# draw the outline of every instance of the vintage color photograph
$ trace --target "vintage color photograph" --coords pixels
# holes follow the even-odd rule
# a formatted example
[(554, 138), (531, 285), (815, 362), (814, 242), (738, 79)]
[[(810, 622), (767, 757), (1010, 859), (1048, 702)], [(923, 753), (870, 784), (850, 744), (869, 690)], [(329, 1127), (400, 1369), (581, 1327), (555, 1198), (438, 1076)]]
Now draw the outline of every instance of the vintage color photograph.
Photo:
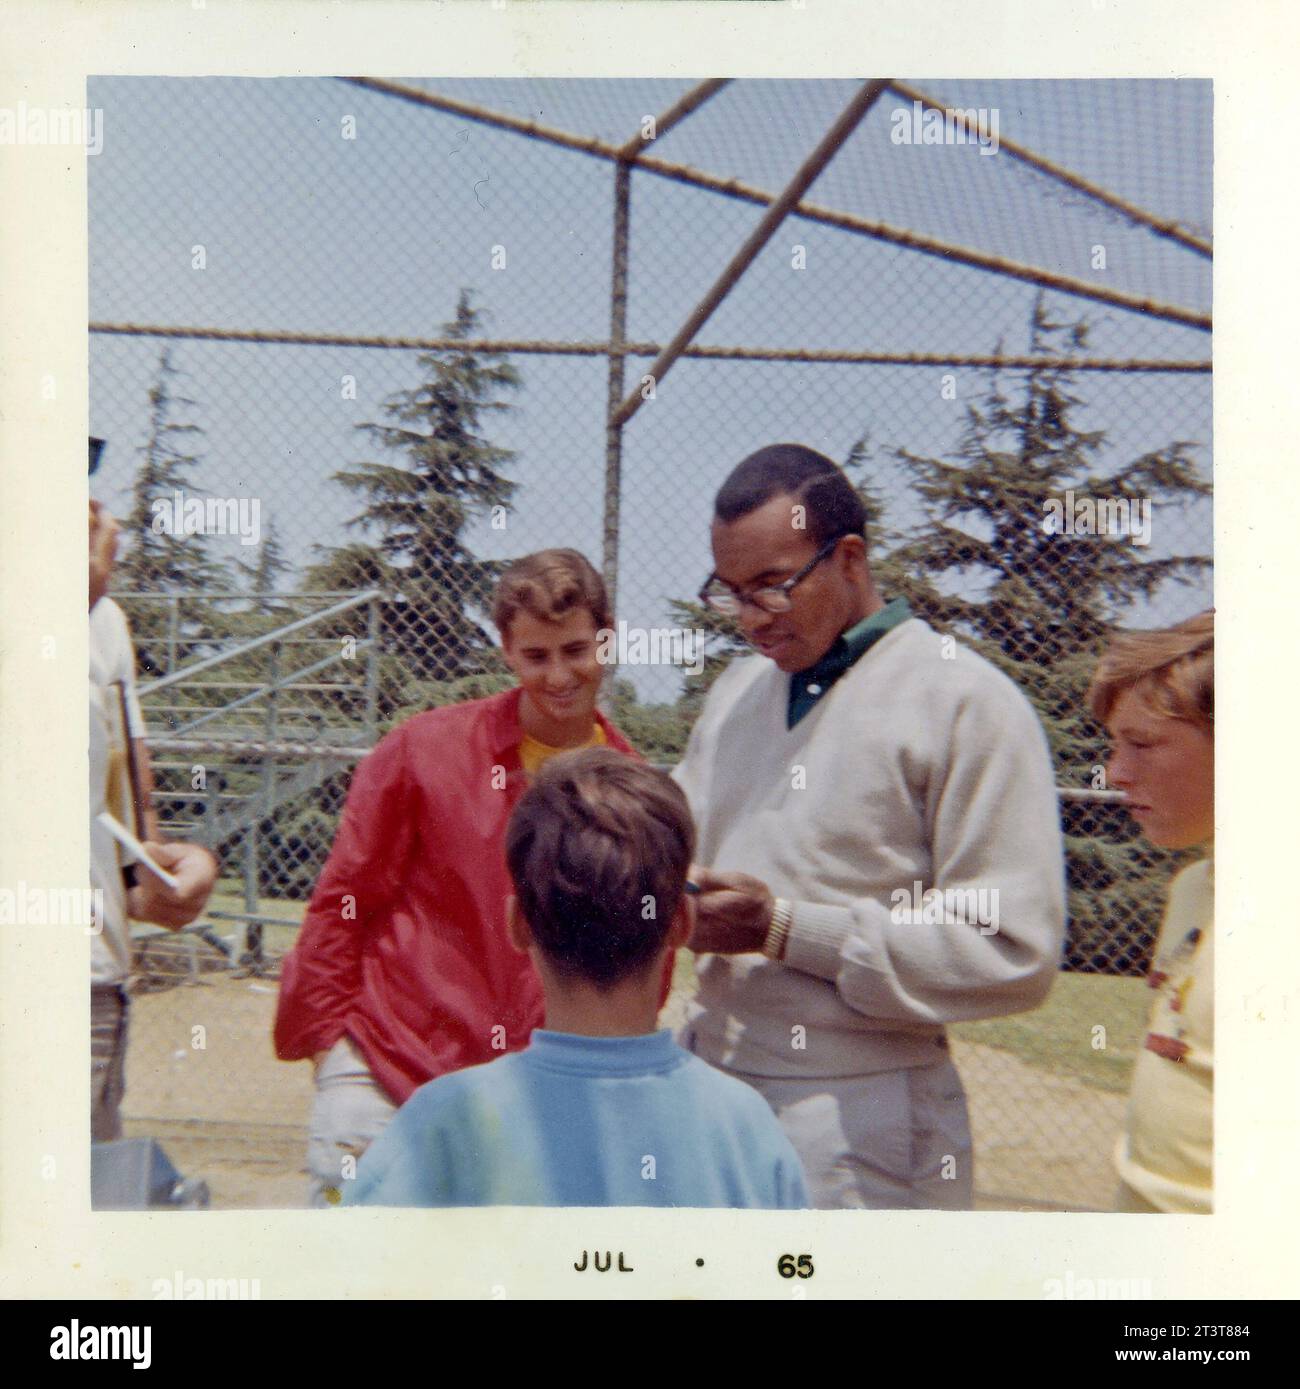
[(90, 986), (92, 1190), (95, 1209), (518, 1206), (1212, 1213), (1214, 740), (1211, 341), (1213, 85), (1208, 79), (609, 79), (99, 76), (88, 80), (91, 888), (97, 899)]

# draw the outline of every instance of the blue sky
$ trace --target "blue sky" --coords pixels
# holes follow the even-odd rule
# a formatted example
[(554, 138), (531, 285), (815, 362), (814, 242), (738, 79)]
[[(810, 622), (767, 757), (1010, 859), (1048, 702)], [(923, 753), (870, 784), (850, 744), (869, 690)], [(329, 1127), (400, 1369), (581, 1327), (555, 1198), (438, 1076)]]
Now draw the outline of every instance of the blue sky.
[[(395, 335), (433, 335), (452, 314), (459, 288), (472, 287), (494, 336), (600, 340), (608, 334), (612, 165), (327, 79), (125, 78), (91, 78), (89, 103), (104, 110), (104, 152), (89, 161), (92, 320)], [(619, 616), (633, 623), (665, 622), (667, 599), (691, 595), (708, 572), (707, 519), (715, 487), (745, 452), (778, 439), (801, 440), (840, 458), (865, 430), (872, 436), (896, 525), (916, 516), (885, 454), (890, 445), (937, 453), (950, 449), (982, 378), (960, 371), (957, 401), (943, 401), (937, 369), (680, 361), (626, 429)], [(256, 496), (297, 562), (310, 560), (312, 545), (342, 543), (357, 502), (328, 476), (374, 455), (356, 424), (379, 418), (382, 399), (417, 380), (414, 353), (353, 349), (180, 343), (173, 345), (191, 420), (206, 430), (196, 482), (213, 495)], [(810, 200), (1197, 310), (1210, 309), (1210, 263), (1047, 181), (1001, 154), (890, 142), (890, 112), (906, 103), (887, 93), (811, 189)], [(704, 344), (963, 352), (1024, 351), (1030, 286), (804, 221), (787, 221), (698, 337)], [(953, 106), (997, 108), (1000, 132), (1167, 218), (1208, 234), (1211, 228), (1211, 84), (1201, 81), (937, 81), (908, 79)], [(599, 561), (606, 367), (602, 359), (516, 357), (525, 385), (491, 437), (516, 451), (517, 506), (505, 532), (477, 531), (474, 546), (487, 557), (570, 543)], [(640, 173), (633, 178), (629, 336), (663, 342), (672, 334), (761, 215), (760, 208)], [(778, 191), (854, 91), (852, 81), (736, 81), (654, 145), (659, 156)], [(431, 80), (418, 85), (619, 144), (691, 86), (686, 81)], [(1078, 423), (1107, 430), (1106, 459), (1117, 464), (1175, 439), (1193, 440), (1209, 476), (1211, 384), (1207, 375), (1088, 375)], [(111, 440), (97, 494), (120, 506), (145, 432), (157, 341), (94, 336), (91, 343), (91, 430)], [(1055, 296), (1056, 311), (1086, 314), (1099, 356), (1208, 358), (1209, 334), (1084, 300)], [(1151, 555), (1211, 549), (1210, 507), (1157, 510)], [(1208, 587), (1171, 591), (1139, 621), (1173, 621), (1209, 603)], [(667, 673), (639, 682), (646, 697), (672, 697), (677, 681)], [(357, 377), (357, 400), (340, 399), (342, 376)], [(205, 247), (207, 268), (191, 268), (191, 246)], [(492, 247), (505, 246), (506, 268), (491, 269)], [(793, 245), (805, 246), (806, 269), (792, 268)], [(1097, 244), (1107, 251), (1104, 272), (1090, 265)]]

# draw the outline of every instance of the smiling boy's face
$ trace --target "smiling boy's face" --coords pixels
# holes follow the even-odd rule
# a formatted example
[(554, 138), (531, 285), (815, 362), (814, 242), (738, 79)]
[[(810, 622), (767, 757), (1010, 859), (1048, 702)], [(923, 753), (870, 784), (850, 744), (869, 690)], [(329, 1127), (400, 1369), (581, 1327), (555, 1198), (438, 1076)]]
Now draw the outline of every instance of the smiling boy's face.
[(605, 668), (599, 660), (598, 633), (593, 615), (587, 608), (575, 608), (555, 620), (543, 621), (524, 611), (516, 613), (503, 640), (504, 657), (540, 718), (539, 723), (555, 730), (585, 726), (593, 720), (596, 702)]
[(1187, 848), (1207, 842), (1214, 833), (1214, 743), (1212, 733), (1197, 723), (1156, 714), (1133, 688), (1117, 696), (1106, 725), (1113, 744), (1107, 764), (1107, 785), (1126, 792), (1128, 810), (1154, 845), (1171, 849)]

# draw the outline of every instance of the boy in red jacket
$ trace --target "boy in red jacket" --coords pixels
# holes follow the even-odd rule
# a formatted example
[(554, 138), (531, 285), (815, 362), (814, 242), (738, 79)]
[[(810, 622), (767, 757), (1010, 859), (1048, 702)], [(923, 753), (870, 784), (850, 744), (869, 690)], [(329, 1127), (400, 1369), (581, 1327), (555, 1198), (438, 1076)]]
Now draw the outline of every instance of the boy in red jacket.
[(499, 582), (491, 614), (518, 686), (499, 695), (420, 713), (387, 734), (356, 769), (334, 843), (291, 954), (284, 961), (274, 1034), (276, 1053), (282, 1060), (313, 1059), (317, 1087), (308, 1148), (312, 1205), (335, 1204), (360, 1155), (414, 1090), (435, 1077), (523, 1048), (543, 1018), (543, 995), (531, 961), (510, 947), (503, 910), (511, 889), (504, 856), (505, 825), (534, 772), (559, 751), (604, 745), (635, 757), (629, 744), (595, 707), (604, 668), (598, 658), (598, 632), (613, 625), (603, 581), (578, 552), (560, 548), (527, 556), (511, 565)]

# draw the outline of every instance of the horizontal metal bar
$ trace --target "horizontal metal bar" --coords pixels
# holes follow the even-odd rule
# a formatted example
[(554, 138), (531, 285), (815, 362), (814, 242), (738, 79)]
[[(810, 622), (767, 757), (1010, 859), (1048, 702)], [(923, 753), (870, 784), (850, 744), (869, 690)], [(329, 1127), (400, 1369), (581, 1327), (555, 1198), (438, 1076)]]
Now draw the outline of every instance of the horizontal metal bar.
[[(244, 689), (263, 688), (267, 685), (267, 681), (225, 681), (197, 680), (183, 687), (188, 690), (200, 691), (210, 689)], [(329, 685), (293, 685), (294, 690), (311, 689), (349, 689), (362, 687), (349, 684), (331, 684)], [(357, 642), (360, 649), (365, 643), (366, 639), (361, 639)], [(179, 705), (171, 707), (185, 707)]]
[[(241, 802), (249, 799), (258, 792), (250, 792), (246, 794), (223, 792), (202, 791), (194, 790), (170, 792), (154, 789), (153, 797), (160, 800), (193, 800), (200, 797), (205, 801), (236, 801)], [(256, 770), (250, 767), (250, 771)]]
[[(192, 596), (207, 601), (237, 601), (253, 603), (274, 597), (320, 599), (356, 596), (357, 590), (312, 590), (270, 591), (260, 594), (235, 591), (211, 593), (202, 589), (185, 589), (162, 593), (143, 591), (111, 591), (115, 599), (125, 598), (169, 603)], [(96, 331), (95, 326), (91, 324), (91, 331)]]
[[(333, 759), (343, 761), (354, 761), (366, 756), (372, 748), (322, 743), (299, 743), (282, 740), (236, 740), (216, 738), (182, 738), (169, 736), (157, 737), (149, 736), (146, 740), (149, 747), (166, 751), (205, 750), (248, 753), (256, 756), (307, 757), (316, 760)], [(219, 766), (235, 764), (215, 763)]]
[(137, 685), (137, 693), (142, 696), (189, 678), (201, 671), (213, 668), (277, 640), (282, 636), (363, 605), (380, 595), (380, 590), (367, 590), (315, 613), (299, 619), (242, 645), (178, 670), (158, 679)]
[[(276, 330), (237, 330), (167, 325), (93, 323), (89, 331), (108, 334), (298, 346), (344, 346), (364, 349), (433, 351), (454, 348), (469, 352), (597, 357), (619, 356), (658, 357), (664, 345), (648, 342), (613, 343), (602, 341), (566, 342), (546, 340), (415, 338), (396, 338), (358, 335), (301, 333)], [(1027, 370), (1050, 368), (1075, 371), (1178, 373), (1211, 373), (1213, 362), (1203, 359), (1146, 359), (1074, 358), (1026, 354), (976, 354), (888, 352), (847, 349), (804, 349), (695, 345), (685, 348), (681, 356), (701, 359), (770, 362), (988, 368)], [(138, 597), (150, 595), (121, 594), (114, 597)]]
[[(201, 718), (174, 730), (177, 735), (192, 730), (220, 714), (232, 712), (281, 689), (288, 688), (296, 678), (316, 672), (343, 659), (342, 653), (334, 653), (326, 657), (294, 672), (284, 680), (270, 683), (263, 687), (221, 706), (215, 708)], [(358, 650), (367, 643), (358, 642)]]
[[(215, 920), (232, 920), (253, 922), (272, 925), (296, 927), (302, 925), (300, 920), (269, 917), (258, 913), (238, 913), (219, 911), (210, 911), (205, 914)], [(305, 912), (308, 903), (304, 902), (303, 907)]]
[[(224, 704), (193, 704), (169, 706), (145, 704), (146, 725), (157, 726), (165, 722), (170, 731), (173, 718), (203, 712), (215, 712), (234, 707), (233, 702)], [(281, 728), (282, 733), (291, 732), (296, 728), (309, 728), (314, 732), (319, 730), (329, 711), (323, 706), (310, 705), (301, 707), (286, 707), (277, 710), (277, 717), (281, 724), (288, 724), (287, 728)], [(263, 728), (265, 722), (260, 717), (246, 722), (243, 726)], [(335, 727), (347, 728), (348, 723), (346, 719)]]
[[(282, 643), (285, 647), (318, 645), (337, 642), (338, 638), (333, 636), (327, 637), (291, 637), (283, 639)], [(183, 637), (178, 639), (177, 645), (199, 645), (210, 644), (211, 638), (197, 637)]]

